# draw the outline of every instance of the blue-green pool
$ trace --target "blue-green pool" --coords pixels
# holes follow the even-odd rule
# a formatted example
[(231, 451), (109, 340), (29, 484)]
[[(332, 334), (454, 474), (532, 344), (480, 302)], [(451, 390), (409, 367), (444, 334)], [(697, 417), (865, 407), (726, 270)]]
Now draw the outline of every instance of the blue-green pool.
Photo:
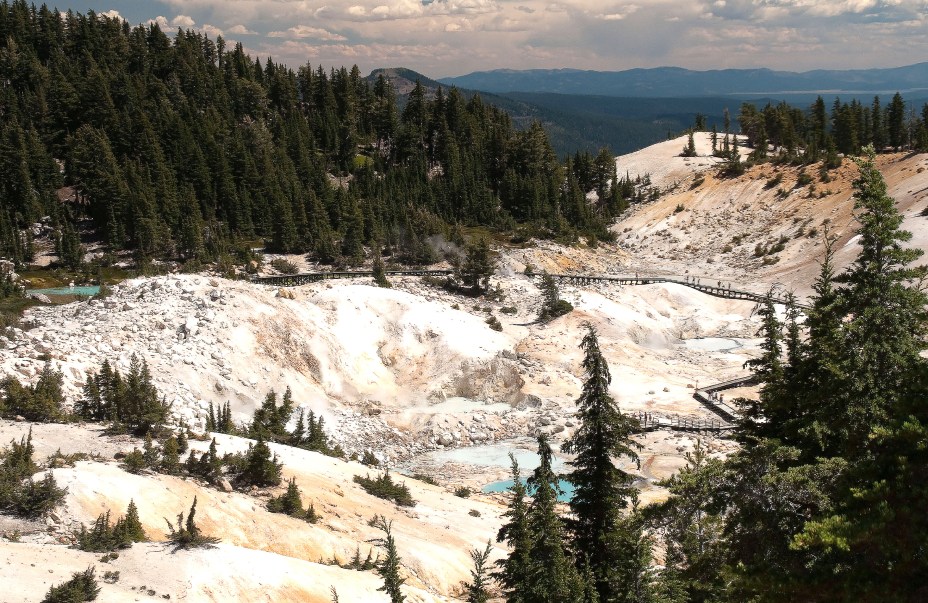
[(98, 294), (100, 290), (100, 286), (77, 286), (73, 287), (66, 287), (39, 289), (31, 289), (26, 292), (28, 293), (32, 293), (48, 295), (66, 295), (89, 296), (93, 296)]
[[(491, 483), (483, 487), (482, 491), (486, 493), (492, 493), (507, 492), (514, 484), (513, 480), (509, 479)], [(562, 479), (558, 481), (561, 492), (557, 499), (562, 502), (569, 502), (573, 496), (574, 488), (573, 484), (566, 480)]]

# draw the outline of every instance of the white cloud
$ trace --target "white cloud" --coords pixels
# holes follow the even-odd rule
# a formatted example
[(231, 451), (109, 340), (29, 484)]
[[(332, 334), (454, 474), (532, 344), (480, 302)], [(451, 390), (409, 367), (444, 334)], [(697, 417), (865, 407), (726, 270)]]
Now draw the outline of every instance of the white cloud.
[(249, 29), (245, 26), (241, 24), (237, 24), (227, 29), (228, 34), (241, 35), (257, 35), (257, 32)]
[(404, 65), (435, 76), (492, 68), (572, 67), (610, 70), (673, 64), (691, 68), (767, 66), (782, 69), (799, 69), (901, 65), (928, 55), (928, 0), (630, 0), (163, 0), (150, 4), (178, 17), (152, 19), (167, 30), (207, 22), (231, 35), (247, 36), (252, 50), (297, 65), (311, 58), (334, 65), (357, 62), (363, 70), (386, 65)]
[(108, 17), (108, 18), (124, 20), (119, 11), (115, 10), (109, 10), (104, 12), (98, 13), (102, 16)]
[(205, 24), (198, 28), (201, 31), (209, 37), (214, 38), (225, 35), (221, 29), (210, 24)]
[(171, 21), (171, 25), (175, 27), (186, 28), (191, 28), (195, 26), (195, 20), (189, 16), (185, 15), (176, 15)]
[(165, 16), (158, 16), (149, 20), (147, 24), (153, 24), (158, 25), (160, 29), (165, 30), (169, 29), (169, 23)]
[(311, 38), (323, 41), (346, 41), (347, 38), (339, 34), (331, 32), (325, 29), (304, 25), (298, 25), (283, 31), (274, 31), (267, 33), (268, 37), (277, 38), (290, 38), (294, 39), (303, 38)]

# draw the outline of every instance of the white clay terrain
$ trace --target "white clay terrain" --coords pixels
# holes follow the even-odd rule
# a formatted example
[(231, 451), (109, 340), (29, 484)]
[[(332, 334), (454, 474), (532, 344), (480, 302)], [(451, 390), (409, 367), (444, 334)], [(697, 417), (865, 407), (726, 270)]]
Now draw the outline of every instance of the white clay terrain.
[[(466, 500), (453, 495), (456, 486), (479, 487), (508, 475), (507, 451), (530, 452), (532, 436), (543, 430), (557, 443), (572, 433), (574, 404), (583, 378), (578, 345), (586, 322), (595, 325), (613, 376), (612, 392), (625, 412), (708, 421), (720, 419), (694, 401), (692, 388), (746, 374), (742, 364), (756, 353), (758, 323), (753, 303), (712, 297), (680, 285), (561, 285), (561, 295), (575, 306), (574, 312), (546, 324), (535, 323), (540, 294), (524, 266), (561, 273), (697, 275), (759, 292), (778, 282), (805, 295), (817, 268), (822, 239), (796, 233), (830, 225), (838, 240), (840, 266), (853, 257), (851, 182), (855, 169), (847, 161), (831, 183), (820, 183), (814, 169), (815, 195), (807, 187), (793, 188), (800, 168), (757, 167), (736, 179), (718, 179), (713, 158), (676, 158), (686, 140), (682, 137), (618, 159), (620, 173), (649, 173), (655, 185), (671, 191), (658, 201), (635, 208), (616, 225), (618, 245), (568, 249), (547, 242), (522, 250), (502, 250), (495, 280), (507, 296), (501, 303), (456, 296), (410, 277), (393, 279), (394, 289), (379, 289), (366, 279), (318, 283), (285, 290), (196, 274), (126, 280), (105, 300), (35, 308), (25, 317), (36, 326), (0, 343), (0, 373), (32, 381), (48, 357), (63, 374), (71, 397), (105, 357), (125, 371), (133, 354), (147, 361), (156, 385), (172, 404), (173, 419), (202, 431), (208, 406), (230, 402), (237, 422), (246, 420), (271, 388), (279, 394), (290, 385), (296, 404), (324, 415), (329, 433), (350, 453), (371, 450), (399, 472), (428, 472), (442, 485), (433, 486), (403, 476), (418, 504), (406, 510), (366, 494), (351, 478), (373, 472), (360, 464), (275, 445), (287, 478), (293, 476), (322, 519), (314, 525), (265, 511), (267, 497), (280, 491), (224, 492), (192, 480), (154, 474), (130, 475), (112, 457), (141, 444), (136, 439), (103, 437), (98, 426), (33, 425), (38, 460), (54, 452), (99, 452), (99, 459), (54, 470), (60, 485), (68, 486), (67, 502), (41, 524), (0, 517), (0, 534), (23, 533), (20, 543), (0, 538), (0, 603), (40, 600), (49, 586), (90, 565), (120, 572), (120, 582), (104, 585), (99, 601), (243, 601), (330, 601), (330, 587), (336, 585), (341, 601), (384, 601), (377, 576), (319, 563), (366, 553), (379, 533), (367, 523), (377, 513), (393, 519), (409, 601), (455, 601), (458, 584), (469, 577), (469, 550), (496, 539), (506, 496), (476, 493)], [(153, 543), (133, 546), (112, 562), (66, 547), (69, 532), (108, 508), (120, 515), (132, 497)], [(928, 155), (885, 155), (879, 161), (920, 248), (928, 246), (928, 218), (920, 217), (928, 189)], [(664, 495), (656, 482), (679, 468), (696, 437), (664, 430), (640, 436), (642, 467), (636, 471), (645, 503)], [(173, 552), (165, 543), (166, 519), (186, 511), (197, 496), (199, 527), (223, 540), (215, 549)], [(753, 255), (755, 244), (775, 240), (788, 236), (776, 264)], [(29, 424), (0, 420), (0, 443), (25, 436)], [(247, 439), (216, 435), (220, 453), (245, 449)], [(704, 440), (715, 455), (731, 451), (733, 443), (710, 436)], [(488, 328), (486, 307), (503, 323), (502, 333)], [(765, 188), (775, 169), (784, 175), (778, 187)], [(697, 135), (697, 151), (708, 155), (708, 137)], [(728, 252), (723, 249), (739, 234), (746, 236)], [(209, 442), (190, 442), (202, 451)], [(514, 305), (515, 315), (499, 311)], [(789, 193), (777, 200), (777, 188)]]

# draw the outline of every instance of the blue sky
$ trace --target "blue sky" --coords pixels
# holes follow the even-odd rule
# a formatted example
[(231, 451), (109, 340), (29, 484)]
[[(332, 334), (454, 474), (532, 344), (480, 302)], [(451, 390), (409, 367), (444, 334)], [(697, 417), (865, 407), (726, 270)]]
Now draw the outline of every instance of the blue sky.
[(365, 74), (375, 67), (406, 66), (436, 78), (495, 68), (570, 68), (610, 70), (671, 65), (695, 69), (738, 67), (767, 67), (792, 70), (886, 67), (928, 61), (928, 0), (649, 0), (627, 1), (593, 0), (284, 0), (107, 0), (59, 3), (57, 8), (117, 14), (134, 24), (156, 21), (169, 31), (187, 27), (242, 43), (251, 53), (295, 66), (307, 63), (339, 66), (357, 64)]

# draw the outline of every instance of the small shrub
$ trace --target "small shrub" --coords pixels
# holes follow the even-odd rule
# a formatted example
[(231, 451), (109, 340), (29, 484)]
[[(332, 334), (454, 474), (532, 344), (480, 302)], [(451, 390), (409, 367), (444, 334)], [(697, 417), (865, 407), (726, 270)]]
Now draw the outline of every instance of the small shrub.
[(501, 312), (508, 315), (513, 315), (517, 313), (518, 311), (516, 307), (512, 306), (507, 306), (500, 308), (500, 312)]
[(393, 501), (400, 506), (415, 506), (416, 503), (406, 485), (394, 482), (390, 473), (387, 470), (384, 474), (373, 479), (369, 475), (365, 477), (358, 476), (354, 476), (353, 481), (358, 484), (368, 493), (379, 498)]
[[(89, 531), (84, 525), (76, 535), (77, 548), (84, 551), (95, 552), (111, 552), (117, 549), (123, 549), (131, 547), (133, 543), (149, 541), (140, 522), (134, 501), (130, 500), (126, 515), (118, 520), (114, 524), (110, 524), (110, 512), (100, 514)], [(100, 561), (107, 561), (106, 556)]]
[(176, 527), (167, 521), (170, 530), (167, 536), (177, 549), (186, 549), (202, 547), (207, 547), (218, 542), (218, 538), (204, 535), (196, 525), (194, 520), (197, 502), (197, 498), (195, 497), (185, 523), (183, 512), (179, 513)]
[(485, 321), (489, 326), (493, 330), (501, 332), (503, 330), (503, 326), (496, 317), (491, 315)]
[(120, 577), (120, 573), (117, 569), (117, 571), (108, 571), (104, 572), (103, 577), (103, 581), (108, 584), (114, 584), (119, 581)]
[(481, 513), (479, 510), (475, 509), (471, 509), (470, 511), (469, 509), (469, 515), (473, 517), (481, 517)]
[(722, 250), (723, 253), (729, 253), (733, 251), (733, 248), (731, 244), (728, 244), (724, 246)]
[(779, 173), (767, 180), (764, 188), (769, 190), (774, 188), (780, 185), (782, 181), (783, 177), (781, 173)]
[(775, 264), (779, 261), (779, 257), (771, 255), (772, 256), (768, 256), (763, 259), (763, 265), (768, 266), (766, 265), (771, 265)]
[(454, 490), (454, 495), (461, 498), (468, 498), (472, 493), (471, 488), (465, 486), (461, 486)]
[(700, 175), (693, 182), (690, 187), (691, 190), (697, 188), (702, 185), (705, 181), (705, 180), (704, 176)]
[(286, 492), (276, 497), (272, 497), (268, 502), (267, 507), (271, 512), (284, 514), (313, 523), (319, 520), (312, 504), (304, 509), (300, 492), (296, 485), (295, 478), (291, 478)]
[(143, 452), (136, 447), (132, 452), (126, 454), (123, 459), (122, 466), (126, 471), (134, 474), (138, 474), (148, 466)]
[(678, 203), (674, 210), (674, 214), (680, 213), (684, 211), (685, 210), (685, 206), (681, 203), (679, 205)]
[(818, 235), (818, 230), (815, 226), (808, 231), (807, 235), (809, 238), (813, 238)]
[(417, 480), (434, 486), (438, 486), (439, 484), (433, 477), (427, 474), (419, 473), (414, 473), (411, 477)]
[(94, 567), (90, 567), (86, 571), (73, 573), (71, 580), (50, 588), (42, 603), (80, 603), (96, 600), (100, 590), (96, 580)]
[(75, 466), (76, 462), (88, 460), (93, 457), (89, 454), (81, 452), (66, 455), (61, 452), (60, 447), (56, 452), (49, 456), (46, 464), (48, 468), (52, 469), (56, 468), (73, 467)]
[(377, 467), (380, 465), (379, 459), (375, 456), (371, 450), (367, 449), (364, 452), (360, 462), (366, 466)]
[(805, 172), (799, 174), (796, 185), (796, 188), (798, 188), (810, 185), (813, 181), (812, 176)]
[(278, 258), (271, 261), (270, 264), (274, 269), (283, 274), (288, 275), (296, 274), (298, 270), (297, 266), (288, 260), (282, 258)]
[(67, 491), (67, 488), (58, 488), (52, 472), (47, 472), (42, 480), (36, 482), (31, 477), (26, 480), (24, 484), (18, 486), (12, 494), (12, 500), (8, 507), (14, 514), (24, 517), (37, 517), (42, 516), (50, 512), (62, 502)]

